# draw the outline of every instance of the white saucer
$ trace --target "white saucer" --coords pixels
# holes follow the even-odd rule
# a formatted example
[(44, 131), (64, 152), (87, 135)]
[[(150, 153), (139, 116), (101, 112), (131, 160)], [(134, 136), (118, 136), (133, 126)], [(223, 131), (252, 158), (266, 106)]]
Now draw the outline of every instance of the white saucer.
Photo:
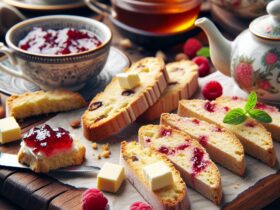
[[(84, 96), (86, 100), (90, 100), (96, 93), (101, 91), (114, 75), (122, 71), (122, 70), (130, 65), (130, 61), (128, 57), (124, 53), (117, 49), (113, 47), (111, 47), (108, 59), (106, 64), (104, 68), (101, 72), (96, 78), (89, 81), (79, 92)], [(4, 93), (9, 95), (14, 94), (21, 94), (25, 92), (33, 92), (41, 89), (34, 84), (19, 78), (8, 75), (5, 73), (0, 71), (0, 91)], [(7, 59), (2, 58), (1, 63), (7, 66), (12, 67)]]
[(3, 2), (20, 9), (33, 10), (41, 11), (60, 10), (72, 9), (79, 8), (85, 6), (85, 4), (83, 0), (78, 1), (74, 3), (64, 4), (47, 4), (40, 4), (32, 3), (27, 0), (2, 0)]

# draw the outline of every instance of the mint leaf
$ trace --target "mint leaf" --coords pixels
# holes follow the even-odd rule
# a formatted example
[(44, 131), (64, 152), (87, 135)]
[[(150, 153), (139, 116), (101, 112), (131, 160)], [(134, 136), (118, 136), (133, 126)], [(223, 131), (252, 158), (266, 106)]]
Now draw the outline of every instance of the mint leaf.
[(260, 122), (265, 123), (271, 123), (272, 121), (272, 119), (270, 115), (264, 111), (256, 109), (252, 109), (254, 110), (250, 110), (249, 113), (250, 116)]
[(197, 56), (202, 56), (210, 58), (210, 52), (209, 47), (203, 47), (197, 52)]
[(247, 101), (244, 108), (245, 108), (245, 111), (248, 112), (253, 109), (256, 105), (257, 101), (257, 96), (256, 92), (251, 92), (248, 97)]
[(227, 113), (223, 120), (224, 123), (229, 124), (237, 125), (245, 121), (246, 120), (246, 116), (243, 110), (244, 109), (238, 108), (234, 109), (233, 109)]

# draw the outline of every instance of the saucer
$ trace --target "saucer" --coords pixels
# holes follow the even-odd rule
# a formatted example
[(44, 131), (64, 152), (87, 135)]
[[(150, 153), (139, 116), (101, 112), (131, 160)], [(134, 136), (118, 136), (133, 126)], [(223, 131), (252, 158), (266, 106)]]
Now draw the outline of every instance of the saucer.
[[(111, 46), (109, 56), (107, 62), (105, 66), (99, 75), (95, 78), (89, 81), (79, 92), (83, 95), (86, 100), (90, 100), (95, 94), (103, 90), (107, 83), (111, 81), (112, 77), (130, 65), (130, 61), (128, 57), (124, 53), (117, 49)], [(40, 90), (38, 86), (32, 83), (22, 79), (15, 77), (9, 75), (5, 73), (0, 71), (0, 91), (4, 93), (9, 95), (16, 94), (21, 94), (25, 92), (32, 92)], [(6, 58), (7, 57), (2, 57), (0, 60), (1, 63), (9, 67), (13, 67), (10, 63)]]
[(79, 8), (85, 6), (83, 0), (80, 1), (76, 3), (63, 4), (59, 5), (52, 5), (36, 4), (28, 2), (28, 0), (2, 0), (3, 2), (15, 7), (19, 9), (34, 10), (41, 11), (60, 10), (72, 9)]

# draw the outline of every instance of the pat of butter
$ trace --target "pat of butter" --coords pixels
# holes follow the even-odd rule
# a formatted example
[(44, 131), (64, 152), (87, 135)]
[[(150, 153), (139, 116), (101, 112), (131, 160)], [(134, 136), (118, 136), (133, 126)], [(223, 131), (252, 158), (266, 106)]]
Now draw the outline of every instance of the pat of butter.
[(116, 75), (117, 78), (119, 82), (119, 86), (120, 84), (121, 88), (126, 89), (132, 89), (139, 85), (140, 83), (140, 76), (139, 78), (138, 74), (132, 73), (120, 73)]
[(120, 165), (106, 162), (103, 166), (98, 174), (97, 179), (97, 187), (100, 191), (101, 190), (114, 193), (118, 191), (121, 185), (125, 178), (125, 176), (124, 167)]
[(2, 144), (14, 141), (21, 139), (21, 130), (19, 126), (14, 117), (6, 117), (8, 118), (1, 119), (0, 122), (0, 143)]
[(145, 166), (143, 169), (144, 176), (151, 190), (153, 190), (153, 191), (161, 189), (170, 185), (173, 183), (173, 178), (171, 169), (162, 161), (161, 161)]

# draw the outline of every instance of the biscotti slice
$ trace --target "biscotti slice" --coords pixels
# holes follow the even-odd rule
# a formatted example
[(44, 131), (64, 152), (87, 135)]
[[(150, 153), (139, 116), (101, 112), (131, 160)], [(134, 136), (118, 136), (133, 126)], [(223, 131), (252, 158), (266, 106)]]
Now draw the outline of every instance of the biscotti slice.
[(225, 104), (216, 103), (215, 101), (211, 102), (206, 100), (201, 100), (198, 99), (194, 100), (184, 100), (180, 101), (179, 105), (178, 114), (181, 116), (193, 117), (213, 123), (226, 129), (227, 129), (236, 135), (242, 144), (246, 153), (262, 161), (272, 167), (276, 164), (276, 157), (271, 135), (261, 124), (252, 119), (248, 118), (245, 122), (238, 125), (232, 125), (223, 123), (224, 117), (228, 111), (232, 108)]
[(49, 125), (44, 125), (39, 128), (36, 127), (30, 130), (24, 135), (21, 147), (18, 153), (18, 161), (23, 164), (28, 165), (34, 172), (39, 173), (47, 173), (51, 170), (62, 168), (75, 165), (81, 165), (84, 160), (86, 151), (84, 146), (80, 143), (78, 139), (72, 135), (69, 134), (69, 132), (61, 128), (56, 128), (52, 129)]
[(195, 140), (185, 133), (167, 126), (159, 125), (148, 125), (140, 127), (138, 134), (139, 140), (142, 145), (146, 147), (150, 147), (164, 154), (173, 162), (175, 166), (180, 172), (187, 185), (190, 186), (201, 194), (215, 203), (219, 204), (222, 196), (221, 179), (219, 171), (217, 167), (211, 160), (208, 154), (204, 148)]
[(168, 73), (170, 81), (169, 80), (168, 86), (158, 101), (152, 106), (142, 115), (143, 119), (150, 121), (160, 118), (161, 113), (170, 112), (177, 109), (179, 101), (182, 99), (187, 99), (191, 97), (198, 88), (198, 68), (196, 64), (191, 61), (187, 60), (182, 61), (170, 63), (166, 65), (166, 69)]
[(167, 86), (168, 80), (168, 76), (165, 69), (165, 65), (162, 59), (149, 57), (141, 60), (135, 63), (128, 69), (124, 72), (138, 74), (141, 82), (140, 85), (130, 90), (125, 90), (121, 88), (117, 78), (113, 78), (110, 84), (108, 84), (104, 91), (98, 94), (91, 102), (87, 110), (82, 117), (84, 136), (90, 140), (99, 141), (116, 133), (134, 121), (140, 115), (156, 102)]
[(8, 114), (15, 117), (17, 119), (21, 119), (33, 116), (50, 113), (67, 111), (81, 108), (86, 106), (87, 104), (86, 102), (80, 94), (76, 93), (66, 90), (56, 90), (52, 91), (44, 91), (28, 92), (21, 95), (13, 95), (7, 98), (7, 104)]
[[(270, 123), (262, 123), (265, 128), (271, 133), (274, 140), (279, 141), (280, 141), (280, 113), (278, 109), (276, 107), (267, 105), (260, 102), (257, 102), (255, 109), (263, 110), (264, 111), (268, 113), (271, 117), (272, 118), (272, 122)], [(244, 107), (246, 103), (246, 99), (244, 99), (240, 97), (235, 96), (233, 97), (224, 96), (217, 99), (216, 98), (217, 103), (223, 104), (227, 107), (227, 103), (231, 108), (242, 108)]]
[[(150, 148), (143, 148), (139, 143), (135, 142), (131, 142), (127, 143), (125, 141), (121, 143), (121, 163), (124, 165), (125, 169), (126, 176), (129, 181), (137, 190), (143, 197), (153, 208), (155, 210), (185, 210), (189, 209), (190, 204), (187, 195), (186, 186), (181, 177), (179, 172), (175, 169), (171, 162), (163, 155), (158, 152), (153, 150)], [(143, 170), (144, 167), (157, 162), (162, 160), (170, 169), (174, 180), (172, 184), (168, 186), (158, 190), (154, 191), (150, 190), (147, 180), (145, 178)]]
[(217, 127), (217, 125), (208, 123), (204, 121), (193, 118), (181, 117), (176, 114), (163, 113), (161, 116), (160, 123), (167, 126), (177, 129), (186, 133), (198, 141), (201, 145), (205, 147), (210, 156), (212, 160), (220, 164), (226, 168), (230, 170), (239, 175), (243, 175), (245, 170), (244, 151), (243, 146), (235, 135), (223, 128)]

